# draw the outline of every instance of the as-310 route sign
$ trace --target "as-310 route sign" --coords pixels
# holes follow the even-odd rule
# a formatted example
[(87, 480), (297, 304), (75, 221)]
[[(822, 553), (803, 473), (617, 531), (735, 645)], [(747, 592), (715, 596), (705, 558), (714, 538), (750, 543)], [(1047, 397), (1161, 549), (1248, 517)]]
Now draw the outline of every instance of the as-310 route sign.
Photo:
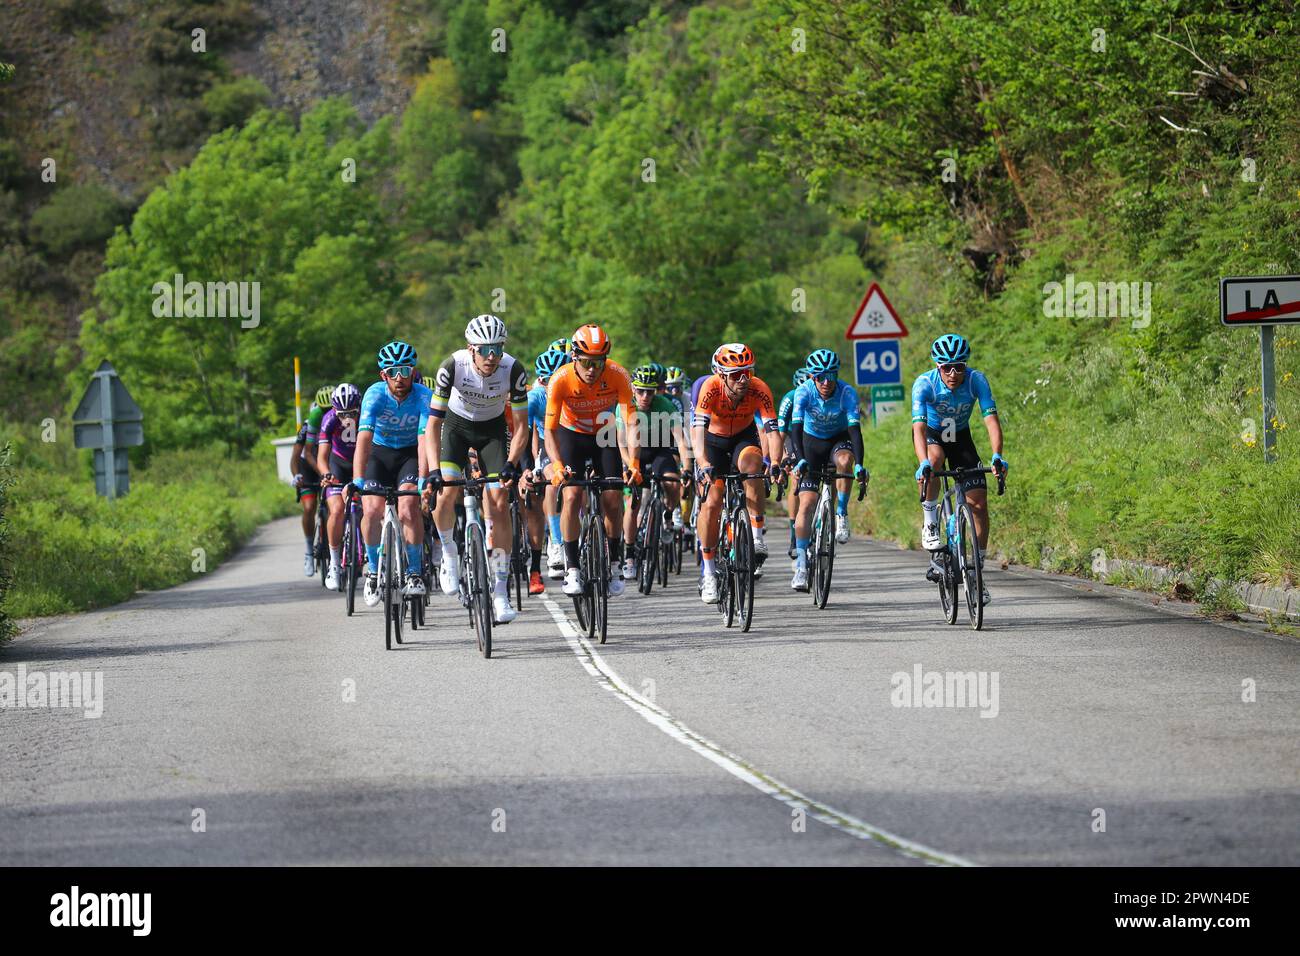
[(1300, 276), (1247, 276), (1243, 277), (1221, 277), (1220, 282), (1221, 323), (1229, 326), (1287, 324), (1300, 323)]

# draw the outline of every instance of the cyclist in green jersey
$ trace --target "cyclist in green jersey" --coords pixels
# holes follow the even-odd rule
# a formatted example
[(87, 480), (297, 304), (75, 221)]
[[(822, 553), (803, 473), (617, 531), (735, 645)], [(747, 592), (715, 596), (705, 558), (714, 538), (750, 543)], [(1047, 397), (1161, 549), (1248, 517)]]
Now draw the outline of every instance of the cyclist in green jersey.
[(306, 420), (300, 428), (290, 457), (290, 469), (297, 498), (302, 507), (302, 528), (305, 540), (304, 573), (307, 578), (315, 575), (314, 547), (315, 519), (321, 484), (321, 477), (315, 465), (317, 455), (316, 444), (320, 424), (330, 405), (333, 386), (324, 385), (317, 391)]
[[(684, 391), (687, 377), (683, 369), (677, 366), (668, 366), (665, 371), (664, 386), (661, 392), (676, 404), (682, 416), (683, 424), (690, 424), (690, 409), (689, 398)], [(682, 462), (688, 482), (682, 486), (681, 506), (674, 514), (674, 528), (680, 530), (689, 516), (690, 504), (694, 490), (689, 480), (693, 475), (693, 460), (689, 457)], [(688, 452), (691, 447), (688, 440), (687, 447)]]
[[(690, 462), (691, 458), (679, 409), (667, 396), (657, 393), (663, 379), (653, 363), (635, 368), (632, 377), (632, 387), (637, 419), (641, 461), (644, 475), (680, 479), (683, 473), (679, 460)], [(631, 498), (635, 505), (626, 508), (624, 515), (624, 540), (634, 543), (642, 496)], [(681, 485), (677, 480), (664, 483), (665, 501), (680, 521)], [(625, 445), (623, 415), (620, 407), (615, 413), (621, 454), (627, 464), (630, 459)], [(622, 575), (625, 580), (635, 580), (637, 571), (635, 559), (630, 553), (625, 556)]]

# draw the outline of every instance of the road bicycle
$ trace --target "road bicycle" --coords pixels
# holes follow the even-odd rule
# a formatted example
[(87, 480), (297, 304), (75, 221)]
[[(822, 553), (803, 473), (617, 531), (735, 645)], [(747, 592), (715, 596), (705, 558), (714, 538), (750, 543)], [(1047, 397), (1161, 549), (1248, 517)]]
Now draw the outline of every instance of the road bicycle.
[(606, 643), (608, 619), (608, 591), (611, 574), (601, 492), (612, 489), (622, 490), (626, 485), (621, 478), (598, 477), (594, 467), (589, 466), (584, 479), (569, 478), (564, 485), (584, 488), (583, 504), (580, 515), (579, 550), (579, 566), (583, 592), (573, 597), (575, 612), (581, 629), (585, 631), (589, 639), (597, 636), (601, 644)]
[(509, 502), (512, 530), (509, 572), (509, 590), (513, 590), (515, 597), (514, 605), (517, 610), (522, 607), (523, 595), (527, 592), (529, 551), (526, 522), (524, 510), (529, 504), (518, 491), (517, 482), (512, 482), (509, 488)]
[(697, 568), (702, 564), (701, 549), (698, 534), (698, 518), (702, 496), (699, 490), (697, 479), (695, 492), (692, 496), (691, 510), (687, 524), (687, 536), (689, 543), (689, 550), (693, 552)]
[[(385, 497), (385, 506), (381, 536), (379, 568), (370, 570), (378, 572), (378, 589), (385, 615), (385, 648), (391, 650), (394, 642), (401, 645), (403, 621), (409, 609), (419, 598), (404, 594), (406, 575), (406, 556), (401, 524), (397, 510), (398, 500), (403, 497), (418, 497), (420, 492), (414, 489), (404, 490), (388, 487), (374, 489), (362, 489), (359, 495)], [(412, 627), (417, 625), (412, 609)]]
[[(940, 501), (941, 534), (945, 535), (943, 549), (931, 553), (931, 564), (926, 573), (927, 580), (937, 583), (945, 619), (948, 624), (955, 624), (958, 611), (958, 587), (964, 590), (971, 628), (979, 631), (983, 625), (982, 566), (973, 516), (965, 495), (965, 481), (979, 474), (997, 474), (999, 496), (1004, 495), (1005, 473), (988, 467), (932, 471), (932, 477), (943, 479), (943, 490)], [(925, 490), (922, 486), (920, 498), (925, 501)]]
[[(723, 504), (715, 563), (720, 588), (718, 608), (723, 615), (726, 627), (731, 627), (738, 616), (742, 625), (742, 632), (749, 632), (752, 623), (755, 575), (759, 562), (754, 551), (752, 528), (744, 491), (744, 481), (763, 480), (765, 497), (770, 488), (766, 474), (751, 475), (746, 473), (733, 472), (714, 475), (713, 480), (724, 481)], [(703, 576), (699, 587), (703, 589)]]
[(339, 586), (344, 595), (347, 617), (354, 614), (356, 586), (366, 561), (364, 545), (360, 529), (361, 509), (359, 498), (352, 485), (347, 484), (343, 491), (345, 513), (341, 552), (341, 561)]
[(315, 486), (317, 490), (317, 504), (315, 516), (312, 553), (316, 569), (316, 575), (319, 579), (321, 586), (325, 587), (330, 558), (328, 542), (328, 511), (325, 500), (324, 491), (325, 487), (322, 482)]
[(463, 518), (458, 517), (457, 535), (459, 547), (460, 581), (458, 595), (461, 605), (468, 610), (470, 624), (474, 631), (478, 650), (484, 658), (491, 658), (494, 618), (492, 602), (494, 579), (489, 565), (485, 526), (480, 510), (478, 490), (484, 485), (497, 480), (496, 476), (441, 481), (441, 487), (463, 487), (465, 491), (462, 501)]
[(425, 593), (422, 599), (413, 603), (412, 610), (418, 621), (413, 621), (413, 625), (426, 626), (427, 609), (431, 601), (438, 582), (441, 559), (441, 549), (439, 547), (435, 561), (434, 543), (440, 540), (430, 511), (422, 507), (421, 511), (424, 530), (422, 549), (422, 568), (421, 575), (425, 585)]
[[(828, 464), (816, 475), (818, 496), (811, 528), (808, 563), (809, 586), (814, 604), (819, 609), (825, 609), (830, 591), (836, 544), (834, 521), (834, 500), (837, 480), (853, 479), (854, 475), (837, 472), (833, 464)], [(867, 481), (859, 481), (857, 499), (860, 503), (864, 499), (867, 489)], [(799, 494), (797, 485), (793, 493)]]
[(657, 580), (661, 587), (667, 587), (669, 573), (674, 563), (676, 537), (671, 526), (672, 509), (668, 507), (663, 484), (670, 482), (680, 482), (677, 478), (649, 476), (648, 492), (638, 487), (633, 494), (634, 505), (640, 500), (635, 542), (631, 545), (637, 571), (637, 583), (639, 592), (646, 595), (651, 593)]

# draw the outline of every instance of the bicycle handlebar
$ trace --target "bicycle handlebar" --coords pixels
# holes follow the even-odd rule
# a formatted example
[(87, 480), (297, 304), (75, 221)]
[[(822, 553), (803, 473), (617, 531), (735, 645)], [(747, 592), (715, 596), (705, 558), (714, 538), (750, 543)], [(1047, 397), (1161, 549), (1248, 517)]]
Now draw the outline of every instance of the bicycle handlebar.
[[(935, 470), (931, 472), (929, 477), (936, 478), (951, 478), (957, 481), (961, 481), (970, 476), (981, 474), (993, 474), (997, 476), (998, 484), (997, 496), (1003, 496), (1005, 489), (1006, 472), (990, 467), (982, 467), (978, 468), (963, 468), (944, 470)], [(920, 494), (920, 502), (925, 503), (925, 487), (926, 479), (919, 479), (917, 483), (921, 485)]]
[(357, 493), (361, 496), (368, 496), (397, 497), (420, 496), (419, 490), (400, 490), (388, 487), (382, 487), (375, 490), (359, 489)]

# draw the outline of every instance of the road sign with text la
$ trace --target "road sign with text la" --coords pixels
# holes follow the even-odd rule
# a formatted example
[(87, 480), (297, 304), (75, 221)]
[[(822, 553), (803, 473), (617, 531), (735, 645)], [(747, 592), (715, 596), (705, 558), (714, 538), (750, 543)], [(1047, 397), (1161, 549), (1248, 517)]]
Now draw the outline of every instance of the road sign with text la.
[(877, 283), (873, 282), (866, 293), (845, 334), (846, 339), (852, 340), (865, 339), (892, 339), (905, 337), (909, 334), (898, 314)]
[(1276, 276), (1263, 276), (1221, 277), (1220, 282), (1221, 323), (1228, 326), (1286, 324), (1300, 323), (1300, 276)]
[(881, 384), (896, 383), (900, 381), (900, 343), (896, 340), (885, 340), (881, 341), (854, 341), (856, 385), (863, 387)]

